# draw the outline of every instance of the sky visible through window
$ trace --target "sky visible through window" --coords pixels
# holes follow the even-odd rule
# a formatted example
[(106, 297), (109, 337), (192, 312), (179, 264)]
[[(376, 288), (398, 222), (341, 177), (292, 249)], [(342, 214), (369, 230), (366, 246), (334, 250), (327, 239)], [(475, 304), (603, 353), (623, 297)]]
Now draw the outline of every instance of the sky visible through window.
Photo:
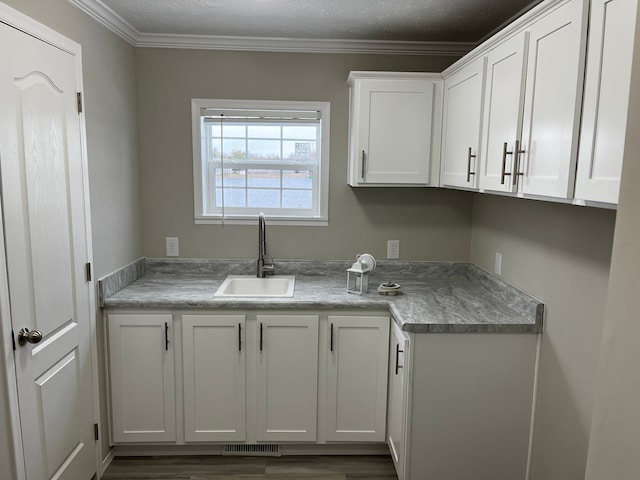
[(215, 184), (215, 194), (209, 197), (215, 202), (209, 207), (220, 208), (223, 204), (222, 194), (224, 189), (224, 208), (252, 208), (297, 209), (309, 210), (313, 208), (313, 197), (314, 177), (317, 173), (319, 160), (317, 152), (318, 132), (319, 125), (315, 123), (278, 124), (229, 123), (208, 123), (210, 134), (210, 167), (215, 177), (215, 182), (211, 182), (210, 189)]

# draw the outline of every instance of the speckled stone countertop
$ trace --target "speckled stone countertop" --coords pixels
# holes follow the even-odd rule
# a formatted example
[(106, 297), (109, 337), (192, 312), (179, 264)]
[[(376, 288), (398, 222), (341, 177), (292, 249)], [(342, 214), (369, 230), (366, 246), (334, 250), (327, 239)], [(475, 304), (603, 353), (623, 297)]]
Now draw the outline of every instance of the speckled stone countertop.
[[(255, 274), (255, 261), (160, 259), (145, 259), (142, 270), (139, 263), (135, 266), (141, 277), (114, 293), (103, 289), (109, 278), (101, 280), (102, 305), (110, 309), (122, 308), (187, 309), (339, 309), (388, 310), (404, 331), (419, 333), (539, 333), (542, 329), (544, 304), (493, 276), (470, 264), (441, 262), (378, 262), (378, 267), (370, 276), (369, 294), (359, 295), (346, 292), (346, 268), (351, 267), (349, 262), (276, 261), (278, 275), (297, 275), (294, 296), (289, 298), (213, 297), (227, 274)], [(377, 286), (383, 282), (395, 282), (401, 285), (400, 293), (394, 297), (377, 294)]]

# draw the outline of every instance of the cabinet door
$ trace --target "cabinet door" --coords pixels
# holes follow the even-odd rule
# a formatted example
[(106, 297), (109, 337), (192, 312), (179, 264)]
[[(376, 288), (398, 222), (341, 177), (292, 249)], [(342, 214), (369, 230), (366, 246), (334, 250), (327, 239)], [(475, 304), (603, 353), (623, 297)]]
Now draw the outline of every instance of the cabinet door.
[(525, 62), (528, 37), (528, 32), (523, 32), (501, 44), (487, 54), (487, 80), (485, 89), (480, 184), (481, 189), (509, 192), (515, 191), (512, 176), (516, 144), (520, 140), (525, 72)]
[(246, 440), (245, 395), (245, 355), (246, 347), (244, 343), (245, 321), (244, 315), (183, 315), (182, 321), (184, 389), (185, 441), (216, 441), (239, 442)]
[(389, 318), (377, 316), (329, 316), (329, 351), (327, 359), (326, 428), (326, 437), (328, 441), (377, 441), (381, 442), (385, 440), (389, 332)]
[(625, 142), (635, 28), (637, 4), (637, 0), (592, 0), (591, 5), (589, 38), (580, 144), (575, 192), (575, 197), (579, 199), (611, 203), (618, 203), (618, 198)]
[(425, 185), (429, 184), (429, 175), (433, 106), (435, 82), (431, 80), (413, 79), (357, 79), (354, 89), (352, 120), (353, 131), (351, 152), (352, 184), (402, 184)]
[(175, 416), (174, 348), (172, 315), (166, 314), (110, 314), (108, 318), (110, 371), (111, 379), (111, 398), (113, 421), (113, 442), (164, 442), (176, 440)]
[(443, 137), (440, 185), (445, 186), (464, 187), (474, 189), (478, 184), (476, 172), (480, 163), (479, 154), (482, 114), (482, 106), (486, 65), (486, 60), (483, 56), (444, 80), (444, 114)]
[(408, 341), (398, 326), (394, 322), (391, 329), (391, 338), (389, 354), (390, 361), (389, 376), (389, 389), (388, 394), (389, 398), (388, 413), (387, 440), (392, 459), (394, 463), (399, 480), (404, 480), (405, 459), (406, 412), (407, 408), (407, 388), (406, 381), (407, 375), (405, 358), (408, 358)]
[(317, 392), (318, 362), (318, 325), (319, 319), (317, 315), (257, 315), (257, 370), (256, 389), (257, 403), (256, 407), (257, 423), (256, 437), (258, 441), (315, 441), (317, 436)]
[(526, 194), (566, 198), (572, 198), (577, 154), (579, 124), (582, 99), (582, 83), (584, 72), (584, 47), (586, 40), (586, 24), (588, 3), (581, 0), (572, 0), (533, 24), (529, 29), (529, 42), (521, 150), (516, 167), (517, 177), (522, 177), (520, 191)]

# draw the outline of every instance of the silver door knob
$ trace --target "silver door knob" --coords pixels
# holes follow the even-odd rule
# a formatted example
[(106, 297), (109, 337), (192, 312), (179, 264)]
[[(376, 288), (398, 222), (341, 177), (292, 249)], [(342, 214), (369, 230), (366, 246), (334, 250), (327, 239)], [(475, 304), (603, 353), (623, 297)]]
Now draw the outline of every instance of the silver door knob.
[(18, 342), (20, 346), (24, 346), (27, 343), (36, 344), (40, 342), (43, 337), (41, 332), (37, 330), (30, 331), (26, 328), (22, 328), (18, 333)]

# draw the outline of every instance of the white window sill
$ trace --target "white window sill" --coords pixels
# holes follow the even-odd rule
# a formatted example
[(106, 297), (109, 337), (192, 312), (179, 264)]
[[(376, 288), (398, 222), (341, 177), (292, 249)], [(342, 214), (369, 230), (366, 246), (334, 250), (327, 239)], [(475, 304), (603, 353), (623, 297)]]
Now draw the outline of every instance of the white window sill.
[[(285, 226), (324, 226), (328, 226), (328, 220), (320, 218), (316, 219), (306, 218), (297, 219), (287, 218), (279, 218), (267, 217), (267, 221), (268, 225)], [(205, 217), (195, 217), (195, 224), (208, 224), (219, 225), (223, 224), (232, 225), (248, 225), (257, 226), (258, 221), (257, 217), (245, 218), (225, 218), (224, 220), (218, 217), (217, 218)]]

